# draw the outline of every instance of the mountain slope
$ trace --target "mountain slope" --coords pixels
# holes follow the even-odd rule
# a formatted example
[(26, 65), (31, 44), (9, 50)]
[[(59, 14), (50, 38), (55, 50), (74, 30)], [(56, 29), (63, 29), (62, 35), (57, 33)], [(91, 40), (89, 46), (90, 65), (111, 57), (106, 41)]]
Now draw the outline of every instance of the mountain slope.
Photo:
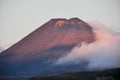
[[(66, 54), (76, 45), (81, 44), (84, 40), (84, 42), (89, 43), (93, 42), (95, 40), (94, 36), (96, 35), (92, 32), (92, 29), (88, 24), (81, 20), (77, 18), (72, 18), (70, 19), (52, 19), (34, 31), (14, 45), (12, 46), (8, 49), (4, 51), (0, 54), (0, 65), (1, 63), (0, 70), (1, 71), (0, 74), (2, 76), (32, 76), (41, 74), (41, 76), (43, 76), (51, 74), (61, 73), (65, 71), (66, 69), (66, 72), (70, 70), (73, 71), (74, 66), (70, 66), (69, 70), (67, 67), (70, 65), (62, 68), (59, 68), (62, 66), (57, 67), (52, 65), (52, 62), (59, 58), (60, 57)], [(76, 69), (76, 71), (83, 68), (87, 63), (85, 62), (86, 63), (82, 63), (83, 67), (82, 65), (79, 69)], [(79, 65), (74, 65), (79, 67), (79, 66), (82, 64)]]

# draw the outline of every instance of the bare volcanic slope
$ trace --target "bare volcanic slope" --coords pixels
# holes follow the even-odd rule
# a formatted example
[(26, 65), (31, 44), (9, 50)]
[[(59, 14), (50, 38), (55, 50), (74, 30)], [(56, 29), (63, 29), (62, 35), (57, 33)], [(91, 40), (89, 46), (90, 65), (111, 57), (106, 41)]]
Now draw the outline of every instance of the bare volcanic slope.
[[(59, 19), (52, 19), (37, 29), (21, 40), (20, 41), (9, 48), (1, 53), (0, 56), (0, 71), (1, 69), (0, 75), (28, 75), (33, 73), (34, 74), (35, 72), (35, 75), (39, 73), (39, 74), (43, 72), (38, 72), (42, 70), (43, 70), (43, 63), (44, 61), (48, 61), (56, 59), (66, 54), (76, 45), (81, 44), (84, 40), (84, 42), (89, 43), (93, 42), (95, 38), (94, 39), (94, 34), (92, 31), (92, 29), (88, 24), (81, 20), (77, 18), (66, 19), (62, 18), (57, 18)], [(31, 72), (29, 71), (30, 69), (31, 71)], [(39, 71), (36, 71), (37, 69)], [(38, 65), (39, 63), (39, 67)], [(36, 70), (34, 70), (35, 68)], [(30, 74), (27, 74), (28, 73)]]
[(94, 41), (94, 34), (92, 33), (92, 29), (88, 24), (77, 18), (72, 18), (68, 20), (66, 19), (52, 19), (43, 25), (33, 32), (17, 43), (5, 51), (1, 53), (5, 55), (16, 54), (24, 55), (29, 55), (33, 53), (39, 53), (43, 51), (53, 49), (54, 51), (54, 47), (56, 50), (57, 48), (60, 49), (63, 47), (67, 47), (66, 48), (71, 46), (72, 48), (75, 45), (79, 44), (84, 41), (85, 42), (89, 43), (93, 41)]

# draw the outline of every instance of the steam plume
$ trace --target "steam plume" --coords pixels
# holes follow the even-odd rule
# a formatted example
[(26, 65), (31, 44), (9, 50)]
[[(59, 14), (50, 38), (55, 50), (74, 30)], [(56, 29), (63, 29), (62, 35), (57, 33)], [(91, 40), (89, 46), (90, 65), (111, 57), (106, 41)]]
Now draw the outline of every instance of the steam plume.
[(59, 65), (65, 64), (68, 63), (74, 64), (73, 63), (79, 64), (82, 60), (83, 62), (83, 60), (88, 61), (89, 65), (88, 63), (87, 68), (91, 70), (96, 69), (104, 69), (115, 68), (120, 67), (120, 34), (118, 33), (113, 32), (108, 28), (103, 25), (96, 23), (95, 23), (91, 22), (93, 23), (88, 23), (93, 29), (94, 34), (95, 32), (95, 39), (97, 39), (93, 42), (89, 44), (83, 42), (83, 43), (78, 45), (74, 47), (68, 55), (64, 56), (57, 60), (59, 61), (55, 62)]

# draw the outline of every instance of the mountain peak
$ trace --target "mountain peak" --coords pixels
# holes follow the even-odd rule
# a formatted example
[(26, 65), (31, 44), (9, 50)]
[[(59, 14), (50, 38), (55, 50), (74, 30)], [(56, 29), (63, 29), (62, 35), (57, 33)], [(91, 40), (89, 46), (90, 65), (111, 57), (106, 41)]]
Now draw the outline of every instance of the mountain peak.
[(69, 21), (72, 22), (84, 22), (82, 20), (76, 17), (72, 18), (70, 18)]
[(65, 24), (87, 24), (85, 22), (80, 19), (76, 17), (74, 17), (69, 19), (63, 18), (55, 18), (50, 20), (50, 22), (54, 23), (56, 28), (57, 25), (57, 27), (61, 26)]
[(61, 26), (67, 22), (63, 20), (58, 20), (55, 25), (56, 26)]
[(63, 18), (56, 18), (49, 20), (52, 21), (61, 21), (74, 22), (85, 22), (80, 19), (76, 17), (74, 17), (69, 19)]
[[(82, 42), (89, 43), (93, 42), (95, 39), (94, 34), (92, 31), (92, 30), (91, 26), (87, 25), (87, 23), (83, 21), (78, 18), (64, 19), (66, 18), (56, 18), (58, 19), (53, 19), (47, 22), (43, 25), (18, 42), (6, 50), (1, 53), (0, 54), (0, 70), (3, 70), (1, 71), (0, 72), (0, 76), (6, 76), (4, 77), (11, 76), (15, 77), (20, 76), (20, 77), (31, 76), (35, 76), (40, 75), (42, 76), (56, 73), (56, 71), (60, 72), (61, 74), (61, 70), (63, 69), (63, 71), (69, 67), (66, 71), (71, 70), (71, 66), (66, 66), (64, 70), (64, 67), (61, 69), (58, 69), (62, 66), (54, 66), (52, 62), (53, 62), (61, 57), (61, 56), (68, 55), (68, 54), (74, 47), (75, 46), (79, 44), (82, 44)], [(49, 71), (50, 69), (50, 72), (49, 73), (45, 71)], [(83, 70), (83, 67), (82, 68)]]

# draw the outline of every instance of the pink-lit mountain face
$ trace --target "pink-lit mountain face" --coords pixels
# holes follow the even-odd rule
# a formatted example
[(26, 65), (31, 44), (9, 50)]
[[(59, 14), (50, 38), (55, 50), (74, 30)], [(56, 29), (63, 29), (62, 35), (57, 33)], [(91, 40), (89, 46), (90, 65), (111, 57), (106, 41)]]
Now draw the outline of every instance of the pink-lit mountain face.
[[(40, 74), (44, 74), (41, 72), (44, 72), (43, 63), (44, 61), (48, 61), (56, 59), (66, 54), (75, 46), (82, 43), (83, 41), (87, 43), (90, 43), (94, 41), (95, 40), (94, 35), (94, 34), (92, 31), (92, 29), (88, 24), (81, 20), (77, 18), (65, 19), (57, 18), (59, 19), (52, 19), (34, 31), (17, 43), (12, 46), (8, 49), (4, 51), (0, 54), (0, 66), (1, 64), (0, 71), (1, 69), (0, 75), (17, 75), (27, 75), (27, 73), (29, 73), (28, 75), (33, 73), (33, 75)], [(37, 65), (40, 64), (42, 65)], [(48, 70), (48, 67), (47, 68)]]

